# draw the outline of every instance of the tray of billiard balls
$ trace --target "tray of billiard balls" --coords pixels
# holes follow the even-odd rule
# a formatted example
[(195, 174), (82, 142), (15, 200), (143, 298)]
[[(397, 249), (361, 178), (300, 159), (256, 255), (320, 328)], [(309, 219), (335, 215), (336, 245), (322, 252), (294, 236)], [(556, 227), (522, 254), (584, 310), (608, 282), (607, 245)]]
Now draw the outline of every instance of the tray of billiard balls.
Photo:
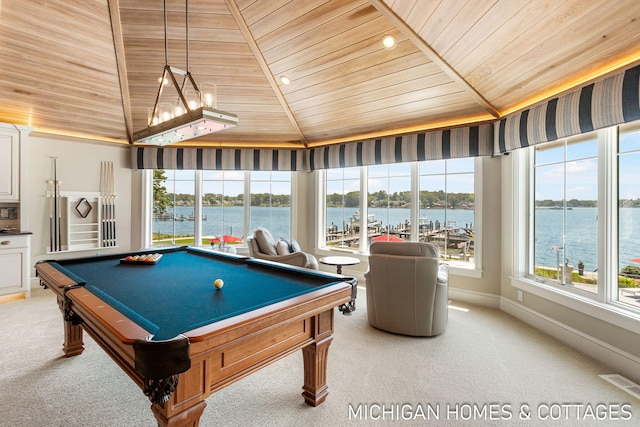
[(162, 254), (155, 253), (151, 254), (131, 255), (120, 259), (120, 264), (149, 265), (157, 264), (160, 259), (162, 258)]

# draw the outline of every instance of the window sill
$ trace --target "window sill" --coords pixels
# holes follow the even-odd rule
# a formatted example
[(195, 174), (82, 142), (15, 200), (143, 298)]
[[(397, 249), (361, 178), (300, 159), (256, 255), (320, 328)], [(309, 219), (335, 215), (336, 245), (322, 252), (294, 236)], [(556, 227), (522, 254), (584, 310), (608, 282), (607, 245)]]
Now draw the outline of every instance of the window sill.
[(557, 288), (546, 284), (540, 283), (530, 279), (511, 277), (511, 285), (516, 288), (548, 300), (555, 302), (568, 308), (593, 317), (634, 333), (640, 334), (640, 315), (612, 304), (606, 304), (578, 295)]

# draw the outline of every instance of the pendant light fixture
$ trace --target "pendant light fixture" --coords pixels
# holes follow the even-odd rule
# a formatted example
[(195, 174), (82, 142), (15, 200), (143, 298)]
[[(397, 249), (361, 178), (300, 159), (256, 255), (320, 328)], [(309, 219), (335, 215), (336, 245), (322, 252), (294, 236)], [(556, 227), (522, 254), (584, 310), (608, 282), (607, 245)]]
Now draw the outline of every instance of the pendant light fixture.
[[(203, 83), (199, 89), (189, 70), (189, 37), (188, 14), (188, 0), (185, 0), (186, 56), (186, 70), (179, 69), (168, 64), (167, 11), (166, 0), (164, 0), (165, 65), (162, 76), (159, 80), (159, 87), (154, 106), (149, 112), (149, 118), (148, 127), (133, 134), (133, 140), (138, 143), (156, 145), (166, 145), (183, 141), (231, 128), (236, 126), (238, 122), (237, 115), (216, 109), (217, 94), (215, 84)], [(161, 102), (164, 86), (172, 85), (178, 95), (170, 102)], [(178, 82), (176, 75), (181, 76), (183, 80), (181, 86)]]

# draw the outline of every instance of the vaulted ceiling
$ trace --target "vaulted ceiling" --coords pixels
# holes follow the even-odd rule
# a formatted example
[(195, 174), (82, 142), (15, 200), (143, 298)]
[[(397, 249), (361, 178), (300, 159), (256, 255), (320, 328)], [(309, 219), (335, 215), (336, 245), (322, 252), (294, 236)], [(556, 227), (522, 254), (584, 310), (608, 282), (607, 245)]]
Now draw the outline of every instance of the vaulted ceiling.
[[(632, 0), (188, 0), (189, 70), (197, 82), (216, 82), (219, 109), (237, 114), (239, 126), (180, 144), (187, 145), (242, 147), (309, 147), (367, 138), (490, 121), (604, 74), (640, 61), (640, 1)], [(148, 109), (153, 107), (165, 61), (164, 0), (0, 0), (0, 121), (33, 126), (36, 132), (76, 136), (128, 145), (133, 132), (147, 127)], [(167, 0), (168, 65), (186, 69), (185, 0)], [(384, 49), (380, 40), (389, 33), (399, 41), (393, 50)], [(292, 81), (287, 86), (281, 82), (283, 75)]]

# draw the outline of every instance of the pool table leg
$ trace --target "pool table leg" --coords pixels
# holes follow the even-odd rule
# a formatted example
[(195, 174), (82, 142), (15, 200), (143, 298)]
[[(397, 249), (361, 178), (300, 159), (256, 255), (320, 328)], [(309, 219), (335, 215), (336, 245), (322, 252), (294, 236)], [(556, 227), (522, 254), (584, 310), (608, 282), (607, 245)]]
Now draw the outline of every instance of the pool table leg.
[(80, 325), (76, 325), (71, 322), (64, 320), (64, 337), (63, 350), (65, 357), (69, 357), (77, 355), (82, 353), (84, 349), (83, 340), (83, 331)]
[(153, 413), (156, 418), (159, 427), (198, 427), (200, 418), (206, 406), (206, 401), (201, 401), (185, 410), (167, 418), (165, 407), (159, 404), (153, 404), (151, 407)]
[(57, 298), (58, 305), (63, 317), (64, 331), (63, 353), (65, 357), (71, 357), (82, 353), (84, 349), (83, 340), (83, 331), (78, 318), (72, 316), (66, 308), (63, 298), (59, 295)]
[(330, 335), (307, 346), (302, 349), (303, 354), (304, 372), (304, 383), (302, 396), (304, 397), (306, 403), (314, 407), (324, 402), (328, 394), (328, 387), (326, 383), (327, 361), (329, 345), (334, 338)]

